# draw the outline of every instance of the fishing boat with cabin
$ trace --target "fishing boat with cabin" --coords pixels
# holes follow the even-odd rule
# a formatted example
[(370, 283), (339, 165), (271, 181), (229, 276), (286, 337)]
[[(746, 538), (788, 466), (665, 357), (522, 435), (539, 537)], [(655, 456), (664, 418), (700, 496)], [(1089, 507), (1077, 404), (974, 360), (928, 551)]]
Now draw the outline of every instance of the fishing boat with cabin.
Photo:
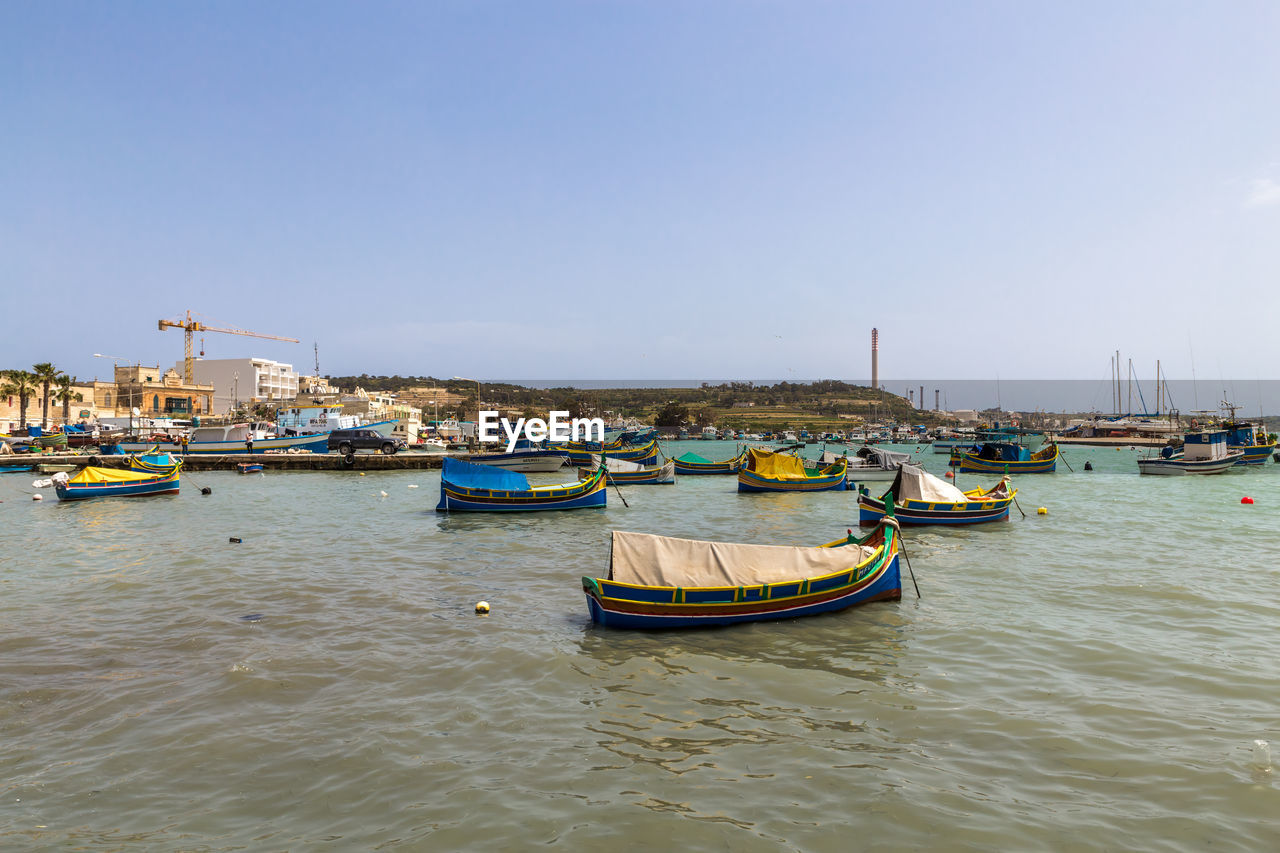
[(1185, 433), (1181, 450), (1168, 446), (1164, 447), (1158, 455), (1137, 459), (1139, 474), (1156, 475), (1220, 474), (1229, 470), (1244, 458), (1245, 452), (1228, 448), (1228, 433), (1224, 430), (1204, 430)]
[(860, 539), (850, 532), (845, 538), (817, 547), (742, 544), (705, 541), (619, 531), (613, 533), (607, 578), (582, 577), (582, 586), (592, 621), (602, 626), (629, 629), (671, 629), (728, 625), (746, 622), (786, 619), (842, 610), (855, 605), (902, 598), (899, 568), (900, 533), (891, 518)]

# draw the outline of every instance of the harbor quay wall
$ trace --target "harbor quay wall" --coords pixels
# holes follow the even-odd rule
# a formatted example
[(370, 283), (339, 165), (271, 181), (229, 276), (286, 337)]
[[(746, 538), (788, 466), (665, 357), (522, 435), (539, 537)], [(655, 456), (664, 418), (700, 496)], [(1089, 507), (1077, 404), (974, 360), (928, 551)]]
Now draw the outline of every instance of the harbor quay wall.
[[(244, 463), (261, 464), (265, 470), (310, 471), (383, 471), (439, 469), (445, 456), (458, 456), (462, 453), (423, 453), (403, 451), (395, 454), (359, 453), (353, 455), (349, 464), (343, 455), (335, 453), (316, 454), (302, 453), (246, 453), (169, 455), (182, 458), (184, 471), (236, 471), (238, 465)], [(10, 464), (96, 466), (112, 468), (127, 468), (129, 455), (77, 454), (22, 454), (3, 458)]]

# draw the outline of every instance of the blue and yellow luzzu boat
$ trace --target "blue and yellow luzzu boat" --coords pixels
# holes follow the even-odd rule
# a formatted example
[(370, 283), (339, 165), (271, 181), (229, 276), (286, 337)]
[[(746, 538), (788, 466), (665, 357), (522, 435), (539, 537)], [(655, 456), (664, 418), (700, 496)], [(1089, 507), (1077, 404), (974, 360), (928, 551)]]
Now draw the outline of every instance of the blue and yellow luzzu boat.
[(1264, 432), (1250, 422), (1225, 421), (1220, 428), (1227, 432), (1227, 452), (1243, 451), (1244, 456), (1234, 463), (1240, 465), (1263, 465), (1278, 445)]
[(713, 461), (692, 452), (686, 453), (673, 459), (676, 474), (704, 475), (737, 474), (746, 464), (747, 454), (745, 450), (732, 459), (724, 461)]
[(757, 448), (748, 448), (746, 465), (737, 474), (739, 492), (810, 492), (846, 489), (848, 460), (842, 456), (835, 462), (816, 469), (806, 468), (800, 458), (790, 454), (777, 453)]
[[(652, 439), (642, 444), (633, 446), (621, 445), (604, 445), (605, 457), (627, 461), (643, 465), (655, 465), (660, 457), (657, 441)], [(569, 443), (562, 452), (568, 454), (570, 463), (576, 465), (593, 465), (593, 458), (601, 452), (599, 443), (595, 443), (596, 450), (587, 451), (578, 447), (584, 443)]]
[(129, 466), (131, 470), (153, 474), (167, 474), (176, 470), (181, 464), (181, 460), (173, 457), (167, 453), (161, 453), (153, 451), (142, 455), (130, 455), (129, 460)]
[(175, 466), (168, 474), (87, 466), (65, 482), (55, 481), (55, 489), (59, 500), (68, 501), (99, 497), (129, 497), (179, 493), (179, 466)]
[(744, 622), (784, 619), (835, 611), (866, 602), (900, 599), (899, 532), (891, 519), (860, 540), (852, 535), (820, 547), (794, 547), (710, 542), (614, 531), (608, 578), (581, 578), (592, 620), (602, 626), (635, 629), (666, 629), (726, 625)]
[(443, 461), (440, 499), (436, 511), (485, 511), (500, 512), (573, 509), (591, 507), (606, 506), (606, 483), (604, 466), (599, 466), (590, 477), (574, 483), (531, 487), (526, 476), (521, 473), (446, 457)]
[(994, 488), (963, 491), (914, 465), (904, 464), (890, 487), (879, 499), (872, 498), (865, 487), (859, 490), (858, 502), (860, 525), (878, 524), (888, 513), (904, 525), (955, 525), (1007, 520), (1010, 505), (1016, 496), (1016, 490), (1011, 489), (1008, 477), (1002, 478)]
[(1051, 443), (1032, 454), (1025, 446), (1004, 442), (987, 442), (974, 449), (954, 448), (949, 464), (953, 467), (958, 466), (961, 473), (1016, 474), (1039, 473), (1054, 473), (1059, 455), (1058, 445)]

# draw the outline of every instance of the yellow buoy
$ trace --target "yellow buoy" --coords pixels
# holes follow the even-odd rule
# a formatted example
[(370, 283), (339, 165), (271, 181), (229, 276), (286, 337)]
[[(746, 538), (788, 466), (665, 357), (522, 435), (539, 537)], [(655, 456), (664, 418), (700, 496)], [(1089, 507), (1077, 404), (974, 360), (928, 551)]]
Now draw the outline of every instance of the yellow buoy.
[(1039, 507), (1037, 510), (1037, 514), (1042, 515), (1047, 515), (1047, 508), (1043, 507)]
[(475, 612), (478, 614), (488, 614), (490, 610), (490, 604), (486, 601), (480, 601), (475, 606)]
[(366, 475), (365, 472), (359, 472), (359, 476), (364, 476)]

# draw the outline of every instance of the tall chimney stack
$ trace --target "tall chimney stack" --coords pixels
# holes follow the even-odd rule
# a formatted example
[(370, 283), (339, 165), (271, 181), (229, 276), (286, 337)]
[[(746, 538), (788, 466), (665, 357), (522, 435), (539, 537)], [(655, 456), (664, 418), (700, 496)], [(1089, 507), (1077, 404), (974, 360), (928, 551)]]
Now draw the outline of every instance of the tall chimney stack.
[(935, 411), (940, 411), (940, 389), (935, 389)]
[(918, 408), (922, 410), (925, 408), (925, 389), (922, 384), (919, 388), (919, 403)]
[(878, 328), (873, 328), (871, 332), (871, 385), (873, 389), (879, 390), (878, 367)]

